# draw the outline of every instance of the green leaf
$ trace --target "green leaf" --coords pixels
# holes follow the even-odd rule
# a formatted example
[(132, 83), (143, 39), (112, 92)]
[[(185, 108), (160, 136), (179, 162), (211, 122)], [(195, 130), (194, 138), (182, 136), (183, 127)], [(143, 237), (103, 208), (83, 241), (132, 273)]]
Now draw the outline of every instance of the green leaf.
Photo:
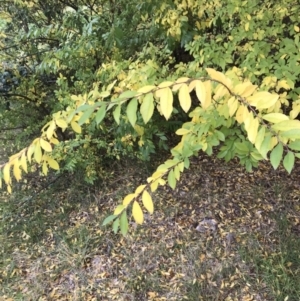
[(288, 144), (288, 146), (289, 148), (297, 151), (300, 151), (300, 141), (295, 141)]
[(129, 103), (127, 107), (126, 114), (127, 112), (127, 116), (129, 120), (129, 121), (134, 128), (137, 118), (137, 113), (136, 115), (137, 110), (138, 102), (136, 98), (133, 98)]
[(294, 129), (287, 131), (280, 134), (283, 138), (284, 137), (292, 139), (300, 139), (300, 129)]
[(185, 158), (184, 161), (184, 168), (188, 169), (190, 165), (190, 160), (187, 158)]
[(281, 160), (282, 160), (283, 151), (283, 147), (282, 143), (279, 143), (272, 151), (270, 155), (270, 160), (272, 165), (275, 170), (277, 169), (279, 165)]
[(123, 92), (122, 94), (120, 94), (118, 98), (122, 99), (127, 98), (131, 98), (137, 95), (139, 93), (135, 91), (127, 91)]
[(246, 167), (246, 171), (248, 172), (252, 172), (252, 162), (249, 160), (247, 160), (245, 165)]
[(143, 99), (142, 104), (140, 110), (142, 117), (145, 123), (146, 124), (151, 118), (153, 114), (154, 110), (153, 94), (151, 93), (148, 94), (147, 93)]
[(236, 148), (237, 149), (239, 154), (248, 154), (250, 150), (249, 149), (247, 145), (246, 144), (246, 143), (239, 142), (235, 142), (234, 144)]
[(260, 153), (264, 159), (267, 159), (267, 154), (271, 148), (271, 136), (266, 136), (268, 137), (265, 137), (264, 141), (263, 141), (259, 150)]
[(174, 168), (174, 172), (175, 178), (178, 182), (180, 179), (180, 172), (179, 167), (177, 164)]
[(128, 230), (128, 224), (127, 213), (125, 209), (121, 215), (120, 220), (120, 229), (123, 236), (125, 236), (127, 234)]
[(220, 130), (219, 132), (217, 129), (215, 133), (220, 141), (225, 141), (225, 136)]
[(107, 217), (106, 217), (103, 222), (102, 225), (103, 226), (104, 226), (113, 221), (117, 216), (115, 215), (111, 215)]
[(90, 104), (85, 104), (80, 106), (76, 109), (75, 113), (77, 113), (88, 110), (91, 106)]
[(120, 219), (118, 218), (114, 221), (113, 226), (113, 232), (116, 234), (118, 231), (120, 223)]
[(288, 173), (292, 173), (291, 172), (294, 166), (295, 158), (294, 153), (289, 151), (284, 158), (283, 163), (283, 165), (288, 172)]
[(90, 117), (94, 111), (94, 107), (90, 107), (90, 108), (86, 110), (80, 118), (78, 122), (79, 125), (81, 125), (85, 123)]
[(178, 165), (180, 173), (181, 172), (185, 171), (184, 170), (184, 162), (180, 162)]
[(106, 112), (106, 107), (105, 105), (101, 105), (96, 114), (96, 120), (97, 126), (100, 122), (101, 124), (101, 122), (105, 116)]
[(295, 153), (295, 157), (296, 157), (300, 159), (300, 153)]
[(117, 124), (119, 125), (120, 121), (120, 115), (121, 109), (121, 105), (118, 105), (113, 112), (113, 116)]
[(173, 189), (175, 189), (176, 185), (176, 180), (175, 175), (173, 170), (172, 168), (168, 175), (168, 182), (169, 186)]

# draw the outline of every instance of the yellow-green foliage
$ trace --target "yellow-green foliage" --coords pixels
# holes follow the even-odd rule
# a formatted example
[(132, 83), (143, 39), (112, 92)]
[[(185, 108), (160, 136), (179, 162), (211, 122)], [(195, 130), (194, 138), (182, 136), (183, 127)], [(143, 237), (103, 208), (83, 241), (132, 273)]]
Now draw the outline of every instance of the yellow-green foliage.
[[(33, 163), (39, 165), (46, 176), (49, 168), (57, 170), (65, 157), (71, 156), (61, 146), (64, 141), (62, 134), (69, 131), (74, 132), (73, 141), (80, 141), (81, 147), (89, 150), (90, 162), (98, 156), (90, 141), (97, 140), (105, 145), (116, 145), (118, 141), (129, 147), (127, 152), (133, 152), (132, 145), (136, 144), (140, 149), (151, 144), (151, 135), (158, 133), (160, 119), (168, 124), (180, 109), (186, 118), (175, 132), (182, 140), (170, 150), (173, 157), (157, 168), (144, 185), (139, 186), (134, 192), (126, 196), (104, 223), (113, 222), (113, 230), (126, 234), (128, 230), (127, 214), (130, 209), (135, 222), (142, 225), (144, 218), (142, 207), (151, 214), (154, 209), (152, 194), (161, 185), (168, 185), (174, 189), (183, 171), (189, 168), (189, 158), (203, 151), (211, 156), (214, 148), (219, 145), (217, 157), (229, 161), (236, 156), (249, 172), (262, 160), (269, 160), (275, 170), (282, 163), (288, 174), (292, 171), (296, 158), (300, 158), (300, 122), (298, 118), (300, 111), (299, 26), (298, 19), (300, 8), (297, 1), (267, 3), (231, 0), (225, 3), (218, 1), (154, 1), (110, 2), (98, 0), (92, 10), (79, 0), (77, 7), (62, 7), (64, 14), (52, 8), (51, 14), (34, 2), (15, 1), (15, 11), (11, 8), (12, 19), (18, 15), (18, 8), (41, 12), (39, 21), (44, 24), (31, 24), (30, 29), (23, 28), (13, 41), (21, 46), (16, 51), (15, 56), (28, 52), (38, 66), (37, 71), (17, 85), (10, 85), (6, 97), (17, 95), (18, 109), (22, 110), (30, 106), (37, 110), (41, 107), (50, 113), (42, 117), (43, 127), (40, 135), (0, 167), (1, 171), (0, 185), (5, 182), (8, 192), (12, 191), (13, 178), (19, 181), (28, 170), (28, 166)], [(20, 44), (24, 36), (39, 42), (34, 49)], [(41, 78), (51, 73), (55, 75), (55, 86), (50, 87)], [(180, 57), (189, 52), (190, 57), (187, 62)], [(7, 61), (10, 56), (3, 52), (0, 57)], [(22, 104), (20, 99), (26, 99), (27, 105)], [(40, 58), (36, 56), (34, 51), (39, 51)], [(135, 15), (135, 9), (139, 9), (140, 13)], [(55, 25), (47, 23), (50, 18)], [(10, 116), (7, 110), (3, 115)]]
[[(30, 146), (10, 158), (9, 162), (1, 166), (3, 170), (3, 178), (10, 193), (12, 180), (11, 169), (17, 182), (22, 178), (21, 171), (27, 172), (27, 164), (33, 160), (42, 167), (43, 174), (47, 175), (48, 168), (59, 169), (58, 164), (51, 156), (52, 148), (51, 144), (58, 144), (56, 132), (57, 128), (64, 130), (69, 126), (77, 133), (81, 133), (82, 126), (94, 118), (99, 125), (106, 115), (111, 113), (118, 124), (120, 117), (121, 107), (126, 106), (127, 117), (133, 128), (136, 126), (137, 114), (140, 113), (146, 125), (151, 118), (155, 109), (166, 119), (170, 119), (173, 109), (174, 94), (178, 94), (179, 103), (184, 112), (190, 112), (190, 121), (183, 124), (182, 128), (177, 130), (176, 134), (182, 136), (181, 142), (172, 149), (173, 158), (168, 160), (158, 168), (147, 180), (147, 184), (139, 186), (134, 193), (128, 195), (124, 198), (123, 203), (117, 206), (110, 221), (114, 219), (114, 232), (120, 225), (122, 233), (126, 234), (128, 228), (127, 215), (127, 208), (132, 205), (132, 216), (138, 224), (143, 223), (143, 212), (139, 203), (140, 199), (148, 213), (153, 213), (153, 204), (150, 192), (155, 192), (159, 186), (167, 183), (174, 189), (181, 173), (189, 167), (189, 158), (200, 150), (207, 151), (226, 139), (229, 128), (238, 125), (245, 134), (246, 139), (238, 140), (234, 143), (235, 152), (246, 162), (246, 167), (250, 170), (260, 160), (269, 158), (275, 170), (282, 160), (286, 170), (290, 173), (294, 165), (295, 157), (300, 158), (300, 128), (300, 121), (293, 118), (293, 112), (289, 115), (283, 114), (281, 100), (278, 94), (260, 90), (249, 81), (240, 82), (230, 76), (211, 69), (206, 69), (209, 76), (196, 79), (191, 79), (186, 77), (171, 81), (162, 82), (158, 85), (145, 86), (135, 91), (125, 91), (111, 101), (106, 102), (103, 100), (111, 95), (109, 90), (102, 92), (92, 91), (89, 95), (79, 96), (73, 96), (74, 107), (54, 114), (53, 119), (43, 128), (41, 137), (34, 140)], [(191, 91), (196, 93), (199, 105), (191, 111)], [(215, 119), (209, 122), (211, 118)]]

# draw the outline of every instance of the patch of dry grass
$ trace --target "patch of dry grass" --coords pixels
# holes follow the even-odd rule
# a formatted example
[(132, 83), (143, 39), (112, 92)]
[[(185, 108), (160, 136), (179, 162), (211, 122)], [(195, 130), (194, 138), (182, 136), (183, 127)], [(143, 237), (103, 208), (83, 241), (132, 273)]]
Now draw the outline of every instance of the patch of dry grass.
[[(292, 176), (287, 176), (283, 170), (275, 172), (264, 166), (249, 175), (234, 162), (220, 165), (219, 161), (204, 156), (192, 162), (191, 169), (184, 176), (175, 191), (167, 188), (159, 190), (155, 197), (155, 214), (146, 217), (146, 223), (141, 227), (131, 222), (131, 230), (128, 236), (114, 235), (110, 229), (101, 227), (102, 221), (112, 210), (117, 200), (132, 190), (148, 176), (139, 168), (127, 167), (132, 177), (122, 178), (123, 169), (115, 172), (113, 185), (106, 183), (95, 188), (80, 187), (75, 183), (70, 186), (63, 182), (57, 183), (45, 193), (24, 203), (24, 194), (16, 194), (1, 203), (1, 283), (3, 300), (158, 300), (286, 300), (299, 300), (300, 294), (297, 283), (300, 278), (299, 237), (300, 230), (299, 197), (299, 164)], [(216, 229), (198, 232), (194, 227), (206, 218), (213, 219), (217, 224)]]

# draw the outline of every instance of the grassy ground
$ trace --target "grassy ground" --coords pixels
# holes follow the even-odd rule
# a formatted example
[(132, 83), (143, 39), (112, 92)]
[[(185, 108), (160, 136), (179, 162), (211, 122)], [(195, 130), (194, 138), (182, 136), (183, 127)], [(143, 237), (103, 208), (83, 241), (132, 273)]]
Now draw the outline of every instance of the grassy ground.
[[(131, 223), (131, 231), (127, 237), (113, 234), (109, 227), (101, 227), (102, 221), (111, 211), (119, 200), (147, 178), (148, 173), (139, 166), (133, 168), (131, 164), (116, 169), (110, 181), (103, 182), (92, 188), (83, 185), (79, 179), (61, 178), (40, 194), (17, 192), (11, 197), (2, 195), (0, 205), (0, 283), (0, 300), (158, 300), (245, 300), (300, 300), (300, 206), (299, 163), (291, 177), (281, 170), (275, 172), (264, 166), (249, 175), (234, 161), (227, 165), (204, 156), (193, 161), (189, 172), (185, 174), (175, 191), (167, 188), (159, 190), (155, 197), (155, 214), (146, 217), (146, 222), (142, 227)], [(208, 221), (216, 223), (209, 230)]]

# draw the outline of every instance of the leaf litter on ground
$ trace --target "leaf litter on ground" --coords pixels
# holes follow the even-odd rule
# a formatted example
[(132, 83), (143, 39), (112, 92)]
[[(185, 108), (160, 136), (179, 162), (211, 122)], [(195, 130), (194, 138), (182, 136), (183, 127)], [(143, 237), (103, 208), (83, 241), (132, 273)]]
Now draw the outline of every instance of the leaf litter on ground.
[[(162, 300), (282, 300), (287, 297), (294, 299), (268, 282), (259, 272), (266, 262), (272, 262), (282, 254), (277, 219), (286, 218), (288, 233), (300, 233), (299, 175), (300, 167), (297, 163), (291, 176), (282, 169), (275, 171), (265, 163), (252, 173), (248, 173), (235, 161), (224, 164), (214, 158), (203, 155), (192, 160), (190, 170), (185, 173), (175, 190), (166, 187), (161, 189), (154, 195), (155, 209), (153, 216), (145, 214), (145, 222), (141, 227), (130, 220), (130, 232), (125, 238), (112, 232), (109, 227), (101, 227), (102, 222), (112, 211), (117, 200), (145, 181), (146, 171), (129, 163), (126, 167), (129, 177), (123, 177), (124, 166), (114, 169), (113, 180), (104, 182), (93, 188), (77, 184), (70, 185), (67, 179), (61, 181), (35, 199), (19, 208), (17, 197), (5, 198), (1, 206), (1, 255), (2, 259), (0, 280), (3, 300)], [(300, 279), (300, 258), (286, 263), (285, 271)], [(255, 264), (254, 257), (260, 258), (261, 264)], [(298, 288), (294, 293), (294, 297), (300, 293)]]

